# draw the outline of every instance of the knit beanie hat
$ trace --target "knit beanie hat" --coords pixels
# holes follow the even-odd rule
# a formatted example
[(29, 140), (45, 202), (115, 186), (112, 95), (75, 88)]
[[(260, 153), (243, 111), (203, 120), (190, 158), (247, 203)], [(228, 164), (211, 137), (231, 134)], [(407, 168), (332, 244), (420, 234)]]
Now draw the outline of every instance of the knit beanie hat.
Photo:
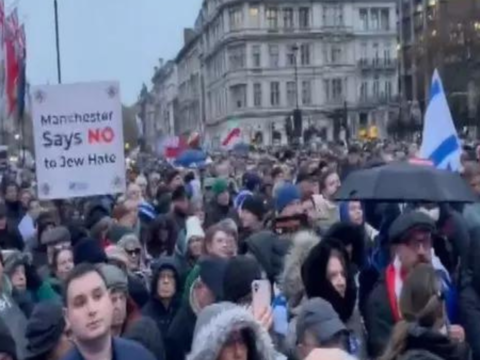
[(108, 264), (102, 264), (99, 268), (105, 279), (107, 289), (114, 291), (116, 290), (121, 291), (128, 293), (128, 279), (126, 273), (118, 267), (114, 265)]
[(262, 198), (258, 196), (247, 196), (243, 202), (241, 209), (243, 211), (247, 211), (251, 213), (256, 216), (258, 220), (262, 221), (265, 215), (266, 209), (265, 211), (265, 206)]
[(43, 233), (41, 237), (41, 244), (47, 246), (51, 245), (52, 246), (61, 243), (67, 242), (71, 242), (71, 236), (70, 232), (67, 227), (61, 226), (59, 226), (52, 229), (50, 229), (44, 232)]
[(106, 254), (99, 241), (94, 239), (88, 238), (84, 238), (77, 243), (73, 249), (74, 264), (77, 265), (81, 263), (89, 263), (93, 264), (102, 263), (106, 263), (108, 260)]
[(261, 268), (255, 258), (244, 256), (237, 256), (229, 261), (225, 273), (223, 286), (224, 298), (225, 301), (236, 303), (247, 296), (251, 293), (251, 285), (254, 280), (261, 280)]
[(215, 196), (217, 196), (227, 191), (228, 189), (228, 183), (226, 179), (220, 178), (216, 178), (212, 186), (212, 192), (213, 192)]
[(296, 185), (289, 184), (285, 184), (281, 187), (280, 187), (275, 195), (275, 208), (278, 213), (282, 212), (286, 207), (296, 201), (301, 201), (301, 195), (299, 190)]

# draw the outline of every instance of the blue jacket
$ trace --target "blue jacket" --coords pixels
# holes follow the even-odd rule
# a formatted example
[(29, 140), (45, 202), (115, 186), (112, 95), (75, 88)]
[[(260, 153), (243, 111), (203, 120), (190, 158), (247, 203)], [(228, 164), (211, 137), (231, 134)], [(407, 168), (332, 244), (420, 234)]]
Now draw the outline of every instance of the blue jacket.
[[(113, 355), (112, 360), (156, 360), (154, 356), (140, 344), (130, 340), (119, 338), (113, 338)], [(84, 360), (83, 356), (80, 353), (76, 347), (75, 347), (67, 353), (61, 360)]]

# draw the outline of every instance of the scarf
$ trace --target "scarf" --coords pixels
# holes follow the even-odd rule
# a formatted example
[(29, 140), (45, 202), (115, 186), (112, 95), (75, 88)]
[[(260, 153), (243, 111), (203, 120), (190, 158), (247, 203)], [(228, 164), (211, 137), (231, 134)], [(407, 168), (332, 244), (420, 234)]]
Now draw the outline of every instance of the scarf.
[[(386, 268), (386, 277), (387, 293), (390, 306), (395, 322), (398, 322), (401, 318), (400, 310), (398, 306), (401, 293), (403, 287), (403, 283), (408, 273), (402, 269), (400, 260), (397, 255), (391, 264)], [(435, 270), (440, 273), (442, 281), (442, 286), (444, 289), (448, 289), (451, 282), (450, 276), (438, 257), (435, 254), (432, 248), (432, 258), (431, 263)]]

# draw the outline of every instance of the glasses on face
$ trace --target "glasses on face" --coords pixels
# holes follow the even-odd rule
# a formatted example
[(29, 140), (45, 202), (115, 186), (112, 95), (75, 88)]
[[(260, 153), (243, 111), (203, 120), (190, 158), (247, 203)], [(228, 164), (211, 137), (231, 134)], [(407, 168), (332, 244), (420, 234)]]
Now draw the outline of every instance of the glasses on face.
[(432, 246), (432, 239), (431, 234), (421, 234), (423, 235), (412, 236), (414, 237), (410, 238), (407, 242), (408, 247), (414, 249), (420, 249), (421, 246), (425, 249), (430, 249)]
[(137, 248), (135, 249), (126, 250), (127, 254), (133, 256), (140, 256), (141, 252), (141, 249)]

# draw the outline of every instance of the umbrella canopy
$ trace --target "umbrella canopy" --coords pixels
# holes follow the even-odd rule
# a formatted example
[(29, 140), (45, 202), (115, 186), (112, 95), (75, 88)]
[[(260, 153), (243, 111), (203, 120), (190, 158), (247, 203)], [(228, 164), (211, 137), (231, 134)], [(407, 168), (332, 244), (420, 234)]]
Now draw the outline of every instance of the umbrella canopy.
[(207, 157), (206, 153), (200, 150), (188, 149), (181, 153), (174, 162), (176, 166), (191, 167), (197, 165), (197, 166), (205, 162), (207, 158)]
[(373, 200), (385, 202), (459, 202), (463, 203), (476, 201), (476, 197), (468, 185), (459, 174), (439, 169), (429, 166), (407, 163), (392, 163), (386, 165), (364, 170), (355, 171), (348, 176), (339, 190), (336, 199), (344, 201), (353, 200)]

